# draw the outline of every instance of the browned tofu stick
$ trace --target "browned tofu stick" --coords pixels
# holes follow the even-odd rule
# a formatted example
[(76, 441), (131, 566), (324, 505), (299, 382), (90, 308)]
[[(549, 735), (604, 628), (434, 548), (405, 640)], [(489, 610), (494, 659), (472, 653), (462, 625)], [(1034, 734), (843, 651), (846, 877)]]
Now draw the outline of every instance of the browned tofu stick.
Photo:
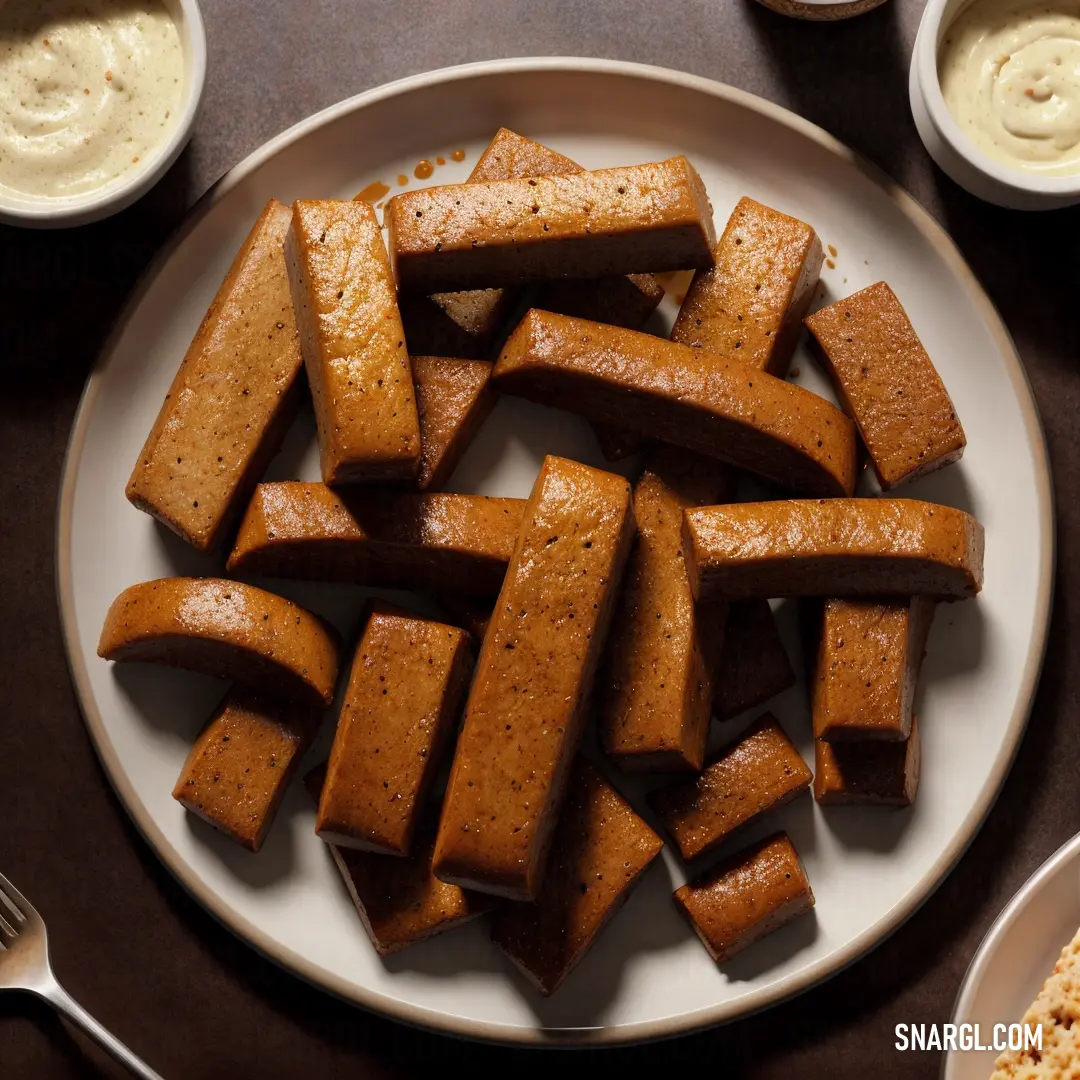
[(388, 259), (375, 213), (369, 203), (352, 201), (299, 201), (294, 204), (293, 220), (285, 245), (297, 324), (316, 415), (323, 480), (330, 485), (415, 478), (420, 464), (420, 434), (411, 370)]
[[(496, 335), (520, 299), (521, 291), (516, 288), (489, 288), (474, 290), (436, 293), (430, 296), (415, 293), (402, 295), (400, 302), (410, 354), (425, 353), (482, 358), (487, 355)], [(505, 128), (500, 128), (473, 168), (466, 183), (515, 179), (532, 176), (575, 171), (577, 167), (567, 158)]]
[(812, 718), (815, 738), (833, 741), (874, 739), (901, 742), (910, 734), (916, 685), (935, 605), (925, 596), (886, 601), (868, 600), (826, 600), (823, 606), (818, 646), (811, 685)]
[(883, 490), (887, 490), (960, 459), (967, 441), (952, 402), (937, 371), (894, 293), (886, 283), (880, 282), (814, 313), (805, 320), (844, 407), (857, 423)]
[(522, 530), (482, 647), (447, 788), (434, 862), (435, 874), (446, 881), (517, 900), (533, 900), (540, 889), (549, 843), (583, 725), (586, 702), (611, 619), (619, 582), (634, 533), (629, 486), (623, 478), (562, 458), (546, 457), (525, 510)]
[(612, 639), (597, 681), (598, 725), (604, 750), (621, 769), (655, 771), (701, 770), (703, 764), (711, 712), (713, 679), (722, 643), (727, 615), (727, 604), (695, 605), (682, 553), (682, 516), (684, 508), (729, 499), (734, 493), (734, 475), (726, 467), (678, 448), (662, 446), (652, 452), (634, 491), (633, 505), (638, 537), (625, 575)]
[(711, 851), (729, 838), (733, 832), (771, 810), (777, 809), (809, 789), (813, 777), (798, 751), (771, 714), (766, 713), (745, 733), (728, 747), (698, 776), (679, 781), (650, 793), (649, 802), (676, 844), (683, 859), (689, 861)]
[(455, 724), (472, 669), (473, 656), (470, 636), (463, 630), (420, 617), (378, 601), (372, 603), (356, 652), (332, 747), (315, 829), (320, 838), (338, 845), (398, 855), (410, 855), (415, 826)]
[(796, 680), (795, 673), (780, 637), (775, 618), (766, 599), (736, 601), (729, 605), (729, 614), (714, 687), (714, 709), (719, 720), (729, 719), (761, 704), (794, 685)]
[(908, 738), (901, 742), (874, 740), (835, 742), (815, 740), (814, 798), (823, 805), (871, 805), (904, 807), (913, 804), (917, 791), (921, 761), (921, 751), (917, 717), (913, 718)]
[(981, 524), (961, 509), (914, 500), (883, 498), (877, 499), (780, 500), (769, 502), (732, 504), (686, 510), (684, 525), (688, 565), (697, 599), (812, 596), (850, 597), (929, 596), (949, 601), (974, 596), (982, 588), (984, 533)]
[[(399, 858), (328, 844), (329, 848), (368, 936), (380, 956), (387, 956), (473, 920), (491, 910), (496, 902), (493, 897), (467, 891), (436, 879), (430, 865), (437, 830), (437, 814), (429, 812), (421, 819), (415, 835), (413, 855)], [(311, 797), (318, 803), (325, 779), (326, 768), (323, 764), (307, 774), (303, 781)]]
[[(517, 288), (440, 293), (427, 297), (408, 295), (401, 305), (410, 353), (439, 352), (449, 345), (449, 355), (481, 356), (521, 295)], [(663, 289), (652, 274), (548, 283), (536, 305), (543, 308), (634, 328), (641, 327), (663, 298)], [(501, 128), (478, 160), (469, 177), (468, 183), (582, 172), (581, 167), (567, 157), (505, 128)], [(458, 352), (453, 346), (457, 339), (464, 339), (466, 352)]]
[(316, 615), (276, 594), (237, 581), (215, 578), (176, 577), (154, 580), (130, 586), (113, 601), (102, 629), (97, 650), (100, 657), (119, 662), (137, 661), (159, 663), (229, 679), (248, 687), (316, 707), (327, 707), (333, 700), (339, 657), (339, 640), (336, 632)]
[(202, 552), (214, 548), (235, 521), (278, 446), (295, 412), (303, 382), (303, 364), (285, 264), (284, 243), (293, 213), (290, 208), (270, 199), (241, 248), (186, 353), (129, 480), (125, 495), (136, 507), (151, 514)]
[(492, 375), (498, 390), (575, 412), (595, 421), (617, 425), (716, 458), (806, 494), (837, 496), (851, 493), (856, 479), (856, 439), (852, 421), (822, 397), (729, 359), (644, 334), (532, 309), (509, 337)]
[(533, 904), (505, 904), (495, 919), (492, 938), (545, 997), (554, 993), (592, 945), (597, 936), (630, 895), (637, 882), (662, 849), (662, 841), (591, 764), (578, 757), (569, 782), (566, 799), (555, 832), (551, 854), (542, 889)]
[[(550, 311), (639, 330), (663, 299), (664, 289), (653, 274), (633, 274), (628, 276), (555, 280), (541, 283), (533, 306)], [(570, 159), (503, 127), (498, 133), (473, 170), (469, 181), (511, 179), (584, 172), (582, 168)], [(615, 462), (641, 449), (642, 439), (632, 433), (603, 429), (596, 432), (606, 458)], [(492, 297), (485, 303), (503, 302), (509, 295), (515, 302), (520, 296), (520, 290), (511, 288), (467, 293), (440, 294), (431, 299), (444, 305), (448, 299), (459, 305), (466, 298)], [(481, 301), (466, 305), (465, 310), (473, 313)], [(455, 308), (446, 306), (447, 315), (454, 315)]]
[(395, 195), (384, 211), (395, 274), (402, 291), (436, 292), (440, 290), (486, 288), (557, 278), (594, 278), (709, 266), (715, 238), (711, 208), (701, 179), (686, 157), (679, 156), (663, 162), (588, 172), (428, 188)]
[(671, 340), (739, 360), (774, 375), (785, 376), (824, 260), (821, 244), (813, 229), (803, 222), (743, 196), (736, 207), (714, 252), (715, 266), (696, 273), (672, 330)]
[(430, 356), (412, 356), (412, 363), (421, 435), (421, 463), (416, 485), (420, 491), (438, 490), (443, 486), (495, 405), (495, 395), (490, 382), (492, 364), (483, 361)]
[(297, 766), (315, 734), (322, 712), (237, 687), (227, 694), (195, 742), (173, 790), (173, 797), (189, 810), (252, 852), (259, 851)]
[(498, 592), (520, 528), (525, 500), (470, 495), (376, 491), (372, 489), (332, 490), (321, 483), (288, 482), (260, 484), (244, 518), (227, 565), (229, 573), (420, 589), (452, 587), (467, 593), (492, 596)]
[(734, 855), (700, 878), (680, 888), (674, 895), (676, 905), (688, 919), (714, 961), (722, 964), (755, 942), (813, 908), (814, 897), (799, 857), (786, 834), (780, 832)]

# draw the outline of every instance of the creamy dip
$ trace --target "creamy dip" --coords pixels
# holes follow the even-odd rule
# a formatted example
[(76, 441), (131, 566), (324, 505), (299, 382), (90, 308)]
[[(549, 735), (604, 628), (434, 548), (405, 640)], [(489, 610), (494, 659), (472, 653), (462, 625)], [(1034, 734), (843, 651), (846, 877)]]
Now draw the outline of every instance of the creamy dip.
[(974, 0), (946, 30), (939, 53), (939, 75), (945, 103), (967, 136), (985, 153), (1013, 167), (1046, 175), (1080, 174), (1080, 0)]
[(0, 186), (25, 197), (54, 198), (81, 194), (103, 188), (141, 168), (141, 163), (167, 140), (180, 117), (185, 80), (184, 62), (178, 28), (160, 0), (0, 0)]

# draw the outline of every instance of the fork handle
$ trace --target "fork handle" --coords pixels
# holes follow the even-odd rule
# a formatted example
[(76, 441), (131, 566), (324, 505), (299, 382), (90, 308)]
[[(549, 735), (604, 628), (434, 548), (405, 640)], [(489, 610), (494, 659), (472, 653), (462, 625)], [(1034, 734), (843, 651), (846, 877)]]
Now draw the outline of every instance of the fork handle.
[(161, 1076), (137, 1056), (80, 1005), (53, 978), (49, 985), (38, 988), (38, 993), (81, 1029), (133, 1075), (143, 1080), (164, 1080)]

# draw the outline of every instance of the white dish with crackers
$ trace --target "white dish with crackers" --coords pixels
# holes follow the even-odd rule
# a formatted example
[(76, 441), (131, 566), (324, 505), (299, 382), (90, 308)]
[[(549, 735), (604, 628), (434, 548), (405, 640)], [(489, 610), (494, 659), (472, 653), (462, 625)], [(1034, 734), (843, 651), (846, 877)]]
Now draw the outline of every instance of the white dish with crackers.
[(951, 1020), (956, 1025), (979, 1025), (981, 1044), (990, 1045), (996, 1025), (1042, 1024), (1042, 1048), (1034, 1053), (1024, 1044), (1018, 1052), (999, 1054), (993, 1050), (950, 1051), (943, 1060), (942, 1080), (980, 1080), (1017, 1075), (1048, 1078), (1073, 1075), (1080, 1057), (1080, 1024), (1076, 1023), (1080, 1009), (1080, 834), (1065, 843), (1033, 873), (1002, 911), (985, 936), (968, 969)]
[[(616, 1042), (660, 1037), (745, 1015), (803, 990), (862, 956), (917, 908), (961, 855), (996, 797), (1026, 725), (1048, 627), (1054, 551), (1051, 488), (1042, 432), (1021, 365), (994, 309), (946, 235), (901, 190), (814, 126), (747, 94), (690, 75), (592, 59), (511, 60), (434, 72), (370, 92), (322, 112), (269, 143), (217, 184), (145, 279), (90, 381), (71, 440), (60, 505), (58, 581), (68, 654), (91, 735), (119, 795), (160, 858), (230, 928), (289, 970), (359, 1005), (466, 1037), (518, 1042)], [(705, 620), (702, 608), (739, 597), (768, 631), (787, 673), (770, 698), (709, 727), (711, 693), (684, 698), (678, 745), (637, 746), (608, 715), (624, 694), (640, 640), (669, 651), (667, 635), (623, 634), (644, 607), (623, 601), (654, 565), (628, 553), (635, 527), (672, 581), (656, 618)], [(465, 659), (474, 613), (450, 609), (465, 580), (529, 604), (499, 604), (482, 641), (425, 882), (458, 892), (425, 908), (422, 927), (395, 913), (395, 935), (376, 912), (378, 883), (405, 872), (430, 836), (417, 809), (443, 782), (426, 763), (392, 810), (360, 823), (393, 779), (378, 781), (390, 680), (421, 657), (432, 723), (415, 754), (437, 758), (453, 739), (472, 659)], [(509, 286), (565, 271), (552, 243), (566, 240), (579, 275), (537, 286), (555, 315), (504, 306), (508, 338), (482, 374), (501, 394), (483, 404), (443, 363), (412, 364), (416, 310), (407, 310), (408, 288), (430, 314), (426, 293)], [(831, 683), (808, 694), (796, 601), (828, 627), (855, 627), (902, 650), (889, 653), (899, 689), (884, 718), (860, 707), (862, 682)], [(200, 356), (255, 355), (269, 374), (238, 377), (227, 409), (183, 415), (199, 381)], [(639, 769), (773, 777), (736, 811)], [(730, 356), (696, 334), (740, 280), (751, 312), (780, 303), (756, 334), (731, 323)], [(464, 183), (503, 136), (554, 164), (536, 173)], [(676, 465), (637, 454), (612, 463), (612, 426), (679, 445)], [(813, 499), (777, 499), (777, 488), (685, 469), (685, 451), (753, 471)], [(464, 450), (454, 469), (421, 456), (442, 403), (467, 407), (439, 453)], [(264, 481), (247, 504), (233, 549), (222, 492), (248, 466)], [(757, 565), (727, 548), (724, 538), (762, 525), (782, 554)], [(288, 401), (300, 413), (268, 466), (243, 419), (276, 428)], [(517, 776), (512, 756), (485, 758), (504, 730), (523, 724), (535, 762)], [(580, 319), (586, 299), (598, 311), (616, 294), (647, 333)], [(748, 252), (782, 234), (792, 276), (777, 284), (770, 255), (759, 281)], [(588, 716), (584, 754), (600, 766), (575, 768), (560, 800), (592, 677), (605, 681)], [(503, 238), (480, 234), (454, 207), (491, 199)], [(833, 405), (842, 386), (881, 481), (857, 472), (855, 425)], [(505, 806), (526, 816), (479, 816), (495, 777), (510, 760)], [(294, 696), (309, 716), (334, 698), (338, 730), (324, 722), (311, 747), (309, 722), (275, 696)], [(898, 424), (873, 387), (894, 384), (918, 422)], [(893, 748), (852, 784), (850, 747)], [(270, 700), (232, 694), (215, 712), (223, 685), (205, 673), (249, 682)], [(533, 710), (507, 697), (521, 676), (551, 731), (529, 728)], [(799, 325), (807, 304), (831, 309), (809, 323), (828, 359), (813, 356)], [(399, 521), (403, 500), (433, 526), (417, 533), (376, 524)], [(255, 733), (271, 754), (253, 771), (236, 754)], [(538, 948), (537, 934), (576, 920), (562, 948)], [(551, 678), (527, 673), (516, 656), (552, 655)], [(476, 301), (435, 305), (475, 329)], [(963, 601), (938, 604), (920, 666), (929, 594)], [(366, 341), (357, 364), (337, 361), (350, 334)], [(370, 206), (392, 220), (389, 261)], [(110, 660), (167, 660), (205, 674)], [(530, 631), (550, 599), (555, 630)], [(684, 883), (725, 864), (715, 880), (687, 891)], [(573, 206), (589, 205), (593, 226), (578, 225)]]

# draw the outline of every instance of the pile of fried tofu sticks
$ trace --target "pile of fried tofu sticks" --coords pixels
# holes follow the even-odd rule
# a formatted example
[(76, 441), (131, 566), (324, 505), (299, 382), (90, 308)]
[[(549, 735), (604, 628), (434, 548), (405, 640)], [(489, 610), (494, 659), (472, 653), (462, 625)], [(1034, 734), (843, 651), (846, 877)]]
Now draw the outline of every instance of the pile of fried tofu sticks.
[[(687, 158), (594, 171), (503, 128), (463, 184), (404, 191), (385, 203), (386, 242), (375, 209), (363, 200), (270, 202), (254, 225), (188, 350), (130, 478), (126, 496), (201, 551), (221, 554), (221, 577), (173, 577), (132, 585), (113, 602), (100, 637), (100, 657), (181, 666), (232, 681), (193, 749), (173, 792), (183, 806), (257, 852), (289, 781), (336, 696), (343, 641), (320, 616), (244, 579), (290, 578), (419, 591), (440, 604), (440, 618), (369, 600), (341, 694), (330, 760), (306, 776), (317, 820), (376, 950), (385, 955), (487, 914), (494, 940), (545, 995), (559, 986), (664, 846), (648, 815), (692, 868), (673, 900), (719, 963), (814, 905), (801, 859), (784, 831), (728, 851), (730, 837), (811, 787), (819, 804), (911, 804), (918, 783), (919, 739), (912, 701), (935, 603), (973, 597), (982, 586), (983, 527), (962, 509), (888, 496), (854, 497), (867, 458), (883, 491), (960, 459), (966, 438), (942, 381), (892, 290), (883, 281), (808, 315), (824, 254), (812, 226), (744, 197), (717, 242), (705, 186)], [(578, 413), (592, 424), (605, 457), (640, 466), (637, 479), (548, 455), (527, 500), (441, 490), (501, 394)], [(799, 597), (816, 750), (813, 773), (776, 719), (767, 712), (707, 761), (710, 720), (739, 717), (796, 682), (768, 600)], [(259, 482), (299, 406), (315, 411), (323, 482)], [(804, 323), (843, 408), (785, 378)], [(657, 274), (695, 270), (669, 338), (642, 331), (665, 293)], [(678, 774), (651, 791), (639, 814), (608, 780), (610, 770)], [(736, 502), (736, 481), (749, 474), (772, 498)], [(604, 755), (578, 753), (590, 717)]]

